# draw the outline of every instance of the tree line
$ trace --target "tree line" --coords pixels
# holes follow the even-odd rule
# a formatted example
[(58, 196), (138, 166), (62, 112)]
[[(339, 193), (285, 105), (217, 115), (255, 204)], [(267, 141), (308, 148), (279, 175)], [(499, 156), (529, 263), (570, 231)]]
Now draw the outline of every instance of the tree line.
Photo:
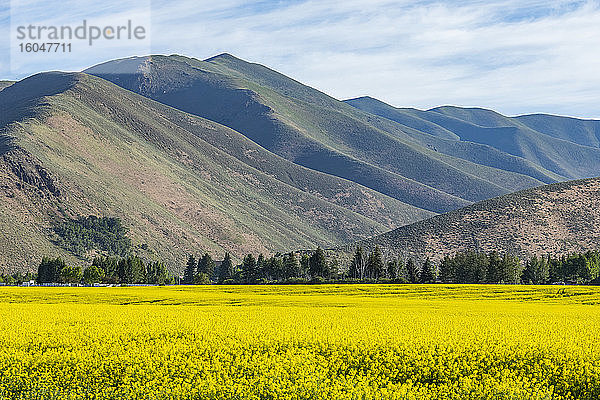
[(466, 283), (545, 284), (559, 283), (578, 284), (600, 284), (600, 252), (591, 251), (555, 257), (551, 255), (541, 257), (534, 256), (524, 262), (517, 257), (509, 254), (501, 254), (495, 251), (490, 252), (464, 251), (451, 256), (445, 256), (439, 263), (433, 263), (429, 257), (419, 264), (413, 258), (385, 257), (377, 245), (372, 252), (367, 252), (360, 246), (356, 248), (348, 267), (341, 269), (336, 258), (327, 258), (321, 247), (310, 253), (298, 254), (294, 253), (278, 254), (267, 258), (260, 254), (257, 258), (252, 254), (246, 255), (240, 264), (234, 265), (231, 257), (227, 252), (222, 262), (215, 262), (208, 252), (198, 258), (190, 255), (186, 264), (183, 283), (188, 284), (226, 283), (237, 284), (270, 283), (337, 282), (444, 283)]
[(75, 219), (66, 219), (58, 222), (52, 227), (57, 236), (56, 243), (65, 249), (79, 256), (84, 256), (89, 250), (96, 250), (105, 254), (125, 257), (131, 252), (131, 239), (127, 236), (129, 229), (124, 226), (119, 218), (109, 217), (99, 217), (92, 215), (88, 216), (82, 216)]
[(37, 283), (86, 284), (102, 283), (107, 284), (211, 284), (308, 283), (343, 282), (438, 283), (478, 283), (543, 284), (562, 283), (571, 284), (600, 284), (600, 252), (594, 251), (558, 256), (547, 255), (540, 257), (534, 256), (523, 262), (518, 257), (493, 251), (488, 253), (472, 251), (463, 251), (451, 256), (445, 256), (439, 263), (433, 263), (429, 257), (419, 264), (413, 258), (385, 257), (378, 246), (369, 252), (358, 246), (346, 268), (341, 268), (336, 258), (327, 257), (321, 247), (311, 252), (279, 254), (267, 257), (261, 254), (256, 257), (252, 254), (247, 255), (236, 265), (228, 252), (221, 261), (215, 261), (209, 253), (198, 256), (189, 255), (182, 280), (170, 273), (161, 261), (144, 261), (138, 256), (117, 257), (99, 256), (82, 271), (79, 266), (69, 266), (60, 258), (43, 257), (36, 273), (0, 275), (0, 284), (20, 284), (34, 279)]
[(80, 283), (89, 284), (99, 283), (114, 284), (149, 284), (160, 285), (177, 283), (175, 278), (161, 261), (144, 262), (139, 256), (131, 255), (126, 257), (109, 257), (101, 256), (94, 258), (92, 264), (83, 270), (78, 266), (69, 266), (60, 258), (54, 258), (44, 257), (38, 267), (36, 282), (40, 284), (49, 283), (76, 284)]
[(20, 285), (26, 282), (35, 281), (36, 277), (36, 273), (28, 272), (23, 273), (19, 272), (14, 273), (8, 273), (0, 274), (0, 284), (5, 285)]

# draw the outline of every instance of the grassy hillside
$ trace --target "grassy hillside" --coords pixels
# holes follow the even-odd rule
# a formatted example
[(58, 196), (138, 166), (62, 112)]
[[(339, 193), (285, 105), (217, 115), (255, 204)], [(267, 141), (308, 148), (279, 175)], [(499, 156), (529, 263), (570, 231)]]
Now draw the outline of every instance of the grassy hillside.
[(516, 157), (508, 168), (513, 171), (523, 172), (547, 183), (564, 178), (573, 179), (598, 176), (600, 172), (600, 152), (598, 138), (600, 134), (600, 121), (587, 120), (547, 115), (527, 115), (514, 118), (507, 117), (493, 111), (479, 108), (465, 108), (446, 106), (425, 111), (412, 109), (396, 108), (372, 98), (365, 97), (356, 99), (347, 100), (347, 103), (362, 110), (394, 121), (431, 134), (437, 142), (447, 139), (456, 142), (463, 141), (485, 145), (504, 153)]
[(542, 114), (535, 114), (531, 115), (525, 115), (514, 118), (516, 120), (532, 129), (554, 137), (587, 146), (596, 147), (600, 147), (600, 121), (594, 120), (587, 120), (550, 115)]
[(357, 109), (263, 66), (246, 62), (225, 54), (204, 61), (178, 56), (154, 56), (113, 61), (90, 68), (86, 72), (105, 78), (125, 88), (187, 112), (207, 118), (233, 128), (267, 149), (297, 164), (353, 181), (413, 206), (435, 212), (445, 212), (479, 200), (565, 178), (518, 158), (481, 144), (441, 139), (393, 121)]
[[(130, 229), (135, 248), (147, 257), (160, 256), (175, 269), (189, 252), (209, 251), (218, 255), (228, 251), (238, 257), (247, 252), (272, 252), (320, 246), (336, 247), (372, 236), (383, 239), (390, 250), (409, 249), (423, 255), (440, 242), (448, 249), (495, 241), (519, 252), (534, 248), (502, 236), (509, 231), (487, 232), (483, 239), (473, 239), (463, 231), (453, 238), (425, 239), (413, 225), (404, 228), (414, 236), (397, 241), (396, 231), (378, 237), (383, 232), (492, 197), (568, 179), (600, 175), (600, 155), (598, 122), (539, 115), (509, 118), (489, 110), (442, 107), (430, 110), (399, 109), (368, 97), (342, 102), (266, 67), (223, 54), (204, 61), (180, 56), (147, 56), (112, 61), (87, 69), (85, 74), (42, 73), (0, 89), (0, 179), (2, 203), (0, 239), (8, 245), (0, 249), (0, 269), (32, 268), (37, 262), (31, 254), (61, 255), (73, 262), (82, 261), (58, 247), (51, 225), (62, 219), (88, 215), (119, 216)], [(501, 218), (490, 211), (484, 218)], [(478, 226), (462, 226), (466, 233)]]
[(267, 151), (233, 130), (213, 122), (181, 112), (125, 90), (99, 78), (84, 74), (44, 73), (20, 81), (0, 92), (0, 183), (3, 187), (0, 217), (0, 269), (32, 269), (42, 254), (61, 255), (73, 262), (78, 261), (56, 245), (51, 229), (52, 223), (63, 218), (90, 214), (120, 217), (131, 230), (131, 238), (138, 249), (152, 249), (173, 268), (179, 267), (188, 252), (210, 251), (217, 256), (228, 250), (238, 257), (247, 252), (269, 252), (297, 248), (314, 247), (318, 243), (339, 243), (382, 232), (405, 222), (430, 216), (430, 212), (416, 208), (352, 182), (301, 167)]
[[(379, 236), (360, 242), (360, 244), (368, 248), (378, 245), (390, 254), (401, 254), (405, 257), (414, 257), (423, 260), (427, 255), (437, 260), (444, 255), (450, 255), (462, 250), (496, 251), (507, 252), (520, 256), (553, 254), (560, 255), (572, 252), (579, 252), (600, 248), (600, 177), (590, 179), (564, 182), (526, 190), (477, 203), (465, 208), (402, 227)], [(346, 246), (342, 249), (344, 253), (350, 253), (356, 244)]]
[(0, 91), (9, 86), (13, 84), (15, 82), (13, 81), (0, 80)]

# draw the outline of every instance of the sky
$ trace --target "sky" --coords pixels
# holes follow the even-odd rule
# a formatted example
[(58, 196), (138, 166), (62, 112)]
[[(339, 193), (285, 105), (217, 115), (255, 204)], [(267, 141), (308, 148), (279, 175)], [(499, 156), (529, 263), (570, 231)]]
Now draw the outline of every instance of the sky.
[[(246, 60), (263, 64), (339, 99), (372, 96), (395, 106), (426, 109), (447, 104), (488, 108), (510, 115), (540, 112), (589, 118), (600, 118), (600, 1), (520, 0), (479, 1), (327, 0), (254, 1), (230, 0), (139, 0), (135, 2), (84, 0), (0, 0), (0, 79), (21, 79), (36, 72), (50, 70), (79, 70), (110, 59), (138, 55), (175, 53), (202, 59), (225, 52)], [(79, 43), (70, 54), (28, 54), (19, 51), (16, 27), (26, 25), (79, 25), (83, 19), (103, 27), (129, 20), (144, 27), (147, 33), (144, 40), (99, 41), (91, 46)]]

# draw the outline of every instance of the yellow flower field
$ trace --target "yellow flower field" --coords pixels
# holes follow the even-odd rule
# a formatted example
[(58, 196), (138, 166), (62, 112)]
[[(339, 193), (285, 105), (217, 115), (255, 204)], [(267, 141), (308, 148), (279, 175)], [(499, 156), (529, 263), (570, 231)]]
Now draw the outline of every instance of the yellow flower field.
[(0, 399), (596, 399), (600, 398), (600, 289), (589, 287), (350, 285), (320, 285), (316, 286), (214, 286), (82, 288), (0, 288)]

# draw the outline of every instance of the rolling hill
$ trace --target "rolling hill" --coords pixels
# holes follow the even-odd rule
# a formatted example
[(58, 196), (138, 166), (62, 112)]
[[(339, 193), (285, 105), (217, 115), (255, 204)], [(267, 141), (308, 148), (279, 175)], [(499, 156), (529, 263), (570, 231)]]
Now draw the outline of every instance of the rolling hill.
[[(419, 244), (424, 234), (410, 224), (443, 213), (448, 213), (422, 223), (446, 220), (476, 202), (551, 183), (600, 175), (600, 122), (538, 114), (510, 118), (489, 110), (445, 106), (429, 110), (396, 108), (369, 97), (340, 101), (264, 66), (222, 54), (203, 61), (178, 55), (136, 57), (109, 61), (78, 73), (41, 73), (18, 82), (0, 81), (0, 243), (0, 270), (32, 269), (38, 261), (32, 255), (61, 255), (74, 264), (83, 260), (59, 247), (52, 226), (66, 218), (89, 215), (117, 216), (129, 227), (136, 250), (149, 258), (159, 257), (177, 270), (188, 252), (209, 251), (218, 256), (227, 250), (238, 258), (249, 252), (273, 252), (304, 248), (337, 247), (375, 236), (392, 251), (402, 249), (403, 240), (415, 241), (414, 251), (429, 252), (428, 244)], [(460, 234), (448, 247), (481, 245)], [(504, 245), (501, 234), (489, 237)]]
[[(370, 97), (364, 97), (345, 101), (349, 104), (362, 110), (428, 133), (435, 137), (459, 141), (483, 144), (519, 158), (562, 177), (573, 179), (600, 176), (600, 121), (578, 119), (540, 114), (515, 117), (507, 117), (493, 111), (479, 108), (465, 108), (446, 106), (425, 111), (407, 108), (396, 108)], [(541, 177), (537, 177), (547, 183), (551, 182)]]
[(236, 131), (214, 122), (188, 114), (125, 90), (107, 81), (87, 74), (54, 72), (34, 75), (0, 91), (0, 215), (0, 267), (4, 270), (33, 269), (42, 255), (61, 255), (74, 264), (82, 261), (57, 246), (52, 227), (57, 221), (81, 215), (119, 216), (130, 229), (134, 244), (149, 257), (160, 257), (174, 270), (183, 264), (187, 253), (209, 251), (218, 256), (227, 251), (238, 257), (248, 252), (271, 252), (315, 246), (319, 243), (339, 243), (383, 232), (402, 223), (430, 216), (431, 212), (416, 208), (352, 182), (305, 168), (267, 151)]
[(0, 91), (9, 86), (13, 84), (15, 82), (13, 81), (0, 80)]
[(350, 180), (416, 207), (437, 213), (450, 211), (473, 202), (526, 188), (562, 180), (566, 178), (521, 157), (498, 150), (489, 145), (438, 137), (409, 126), (358, 109), (261, 65), (245, 62), (226, 53), (203, 61), (180, 56), (152, 56), (115, 60), (89, 68), (86, 72), (109, 80), (122, 87), (186, 112), (212, 120), (232, 128), (268, 150), (302, 166)]
[[(558, 183), (530, 189), (480, 202), (467, 207), (399, 228), (387, 233), (359, 242), (361, 246), (371, 249), (378, 245), (389, 255), (400, 255), (421, 260), (428, 256), (437, 261), (445, 255), (450, 255), (462, 250), (475, 250), (488, 252), (494, 250), (523, 257), (548, 254), (561, 255), (573, 252), (581, 252), (600, 248), (600, 178), (593, 178)], [(342, 247), (342, 252), (347, 258), (357, 244)]]

